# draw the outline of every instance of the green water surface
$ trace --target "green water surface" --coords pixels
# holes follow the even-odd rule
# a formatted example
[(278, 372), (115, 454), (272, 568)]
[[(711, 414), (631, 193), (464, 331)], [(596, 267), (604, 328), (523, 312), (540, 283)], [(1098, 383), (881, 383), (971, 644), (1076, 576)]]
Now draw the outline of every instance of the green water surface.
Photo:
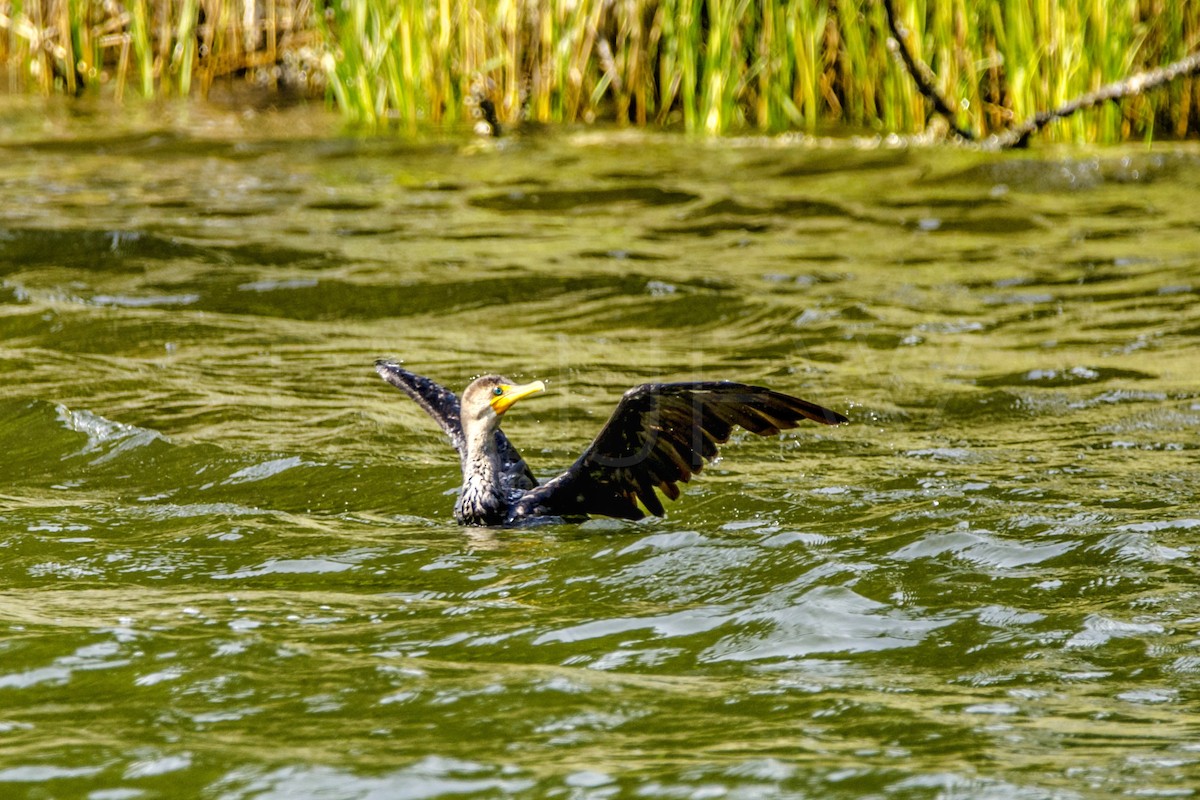
[[(1026, 798), (1189, 797), (1200, 791), (1200, 431), (1200, 150), (1194, 145), (1011, 154), (775, 142), (695, 142), (671, 136), (581, 131), (503, 141), (348, 139), (285, 115), (122, 130), (22, 109), (0, 115), (0, 798), (147, 798)], [(452, 523), (459, 461), (433, 422), (371, 369), (383, 355), (458, 389), (482, 371), (547, 381), (549, 392), (515, 406), (504, 426), (542, 479), (572, 462), (628, 387), (647, 380), (737, 379), (800, 395), (850, 416), (847, 427), (808, 426), (767, 441), (739, 434), (660, 520), (468, 531)]]

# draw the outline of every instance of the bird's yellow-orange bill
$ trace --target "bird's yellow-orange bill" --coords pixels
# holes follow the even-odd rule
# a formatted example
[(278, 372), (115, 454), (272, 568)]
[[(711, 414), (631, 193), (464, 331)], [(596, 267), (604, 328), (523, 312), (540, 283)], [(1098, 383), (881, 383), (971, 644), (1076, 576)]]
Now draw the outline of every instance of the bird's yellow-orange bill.
[(545, 391), (545, 384), (539, 380), (527, 384), (517, 385), (502, 384), (500, 387), (503, 391), (491, 401), (491, 405), (496, 414), (502, 414), (518, 401), (531, 395)]

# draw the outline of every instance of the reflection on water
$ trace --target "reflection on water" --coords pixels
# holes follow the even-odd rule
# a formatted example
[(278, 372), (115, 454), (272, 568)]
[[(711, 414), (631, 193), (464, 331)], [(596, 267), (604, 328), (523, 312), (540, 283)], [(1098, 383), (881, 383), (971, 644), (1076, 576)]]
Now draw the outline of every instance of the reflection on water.
[[(1194, 207), (1200, 164), (1195, 149), (1003, 156), (941, 151), (855, 151), (618, 135), (503, 142), (407, 144), (289, 136), (266, 125), (232, 135), (142, 134), (49, 142), (9, 134), (0, 163), (0, 448), (5, 481), (0, 493), (0, 795), (18, 797), (859, 797), (1096, 797), (1193, 792), (1197, 766), (1194, 536), (1200, 530), (1195, 342), (1200, 333)], [(548, 394), (508, 415), (505, 428), (542, 478), (571, 463), (628, 386), (650, 379), (730, 378), (771, 385), (848, 413), (853, 425), (734, 440), (661, 520), (470, 532), (451, 524), (458, 458), (423, 412), (374, 376), (375, 357), (394, 357), (458, 390), (483, 370), (548, 381)]]

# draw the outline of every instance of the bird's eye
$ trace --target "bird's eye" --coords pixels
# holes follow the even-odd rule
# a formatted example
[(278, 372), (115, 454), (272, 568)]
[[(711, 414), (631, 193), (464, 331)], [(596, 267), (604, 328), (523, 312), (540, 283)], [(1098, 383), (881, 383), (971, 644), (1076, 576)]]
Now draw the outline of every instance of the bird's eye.
[(500, 386), (496, 386), (493, 390), (493, 395), (498, 397), (504, 394), (504, 389)]

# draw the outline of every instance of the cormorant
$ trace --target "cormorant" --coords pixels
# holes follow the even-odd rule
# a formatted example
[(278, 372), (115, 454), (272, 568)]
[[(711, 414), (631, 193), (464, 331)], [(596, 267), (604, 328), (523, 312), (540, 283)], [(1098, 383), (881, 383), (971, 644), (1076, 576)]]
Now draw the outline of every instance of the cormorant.
[(503, 414), (519, 400), (546, 390), (541, 381), (518, 385), (499, 375), (482, 375), (466, 387), (462, 399), (430, 379), (405, 370), (396, 363), (382, 359), (375, 362), (379, 376), (413, 398), (441, 426), (460, 455), (464, 481), (454, 511), (459, 524), (490, 526), (519, 524), (544, 517), (583, 518), (592, 514), (635, 520), (650, 512), (661, 517), (665, 512), (656, 489), (674, 501), (680, 494), (677, 482), (686, 482), (717, 454), (717, 445), (727, 441), (735, 424), (764, 437), (796, 426), (805, 418), (831, 426), (847, 422), (846, 417), (815, 404), (759, 386), (723, 381), (642, 384), (626, 392), (609, 420), (576, 462), (560, 475), (540, 485), (521, 456), (499, 427)]

